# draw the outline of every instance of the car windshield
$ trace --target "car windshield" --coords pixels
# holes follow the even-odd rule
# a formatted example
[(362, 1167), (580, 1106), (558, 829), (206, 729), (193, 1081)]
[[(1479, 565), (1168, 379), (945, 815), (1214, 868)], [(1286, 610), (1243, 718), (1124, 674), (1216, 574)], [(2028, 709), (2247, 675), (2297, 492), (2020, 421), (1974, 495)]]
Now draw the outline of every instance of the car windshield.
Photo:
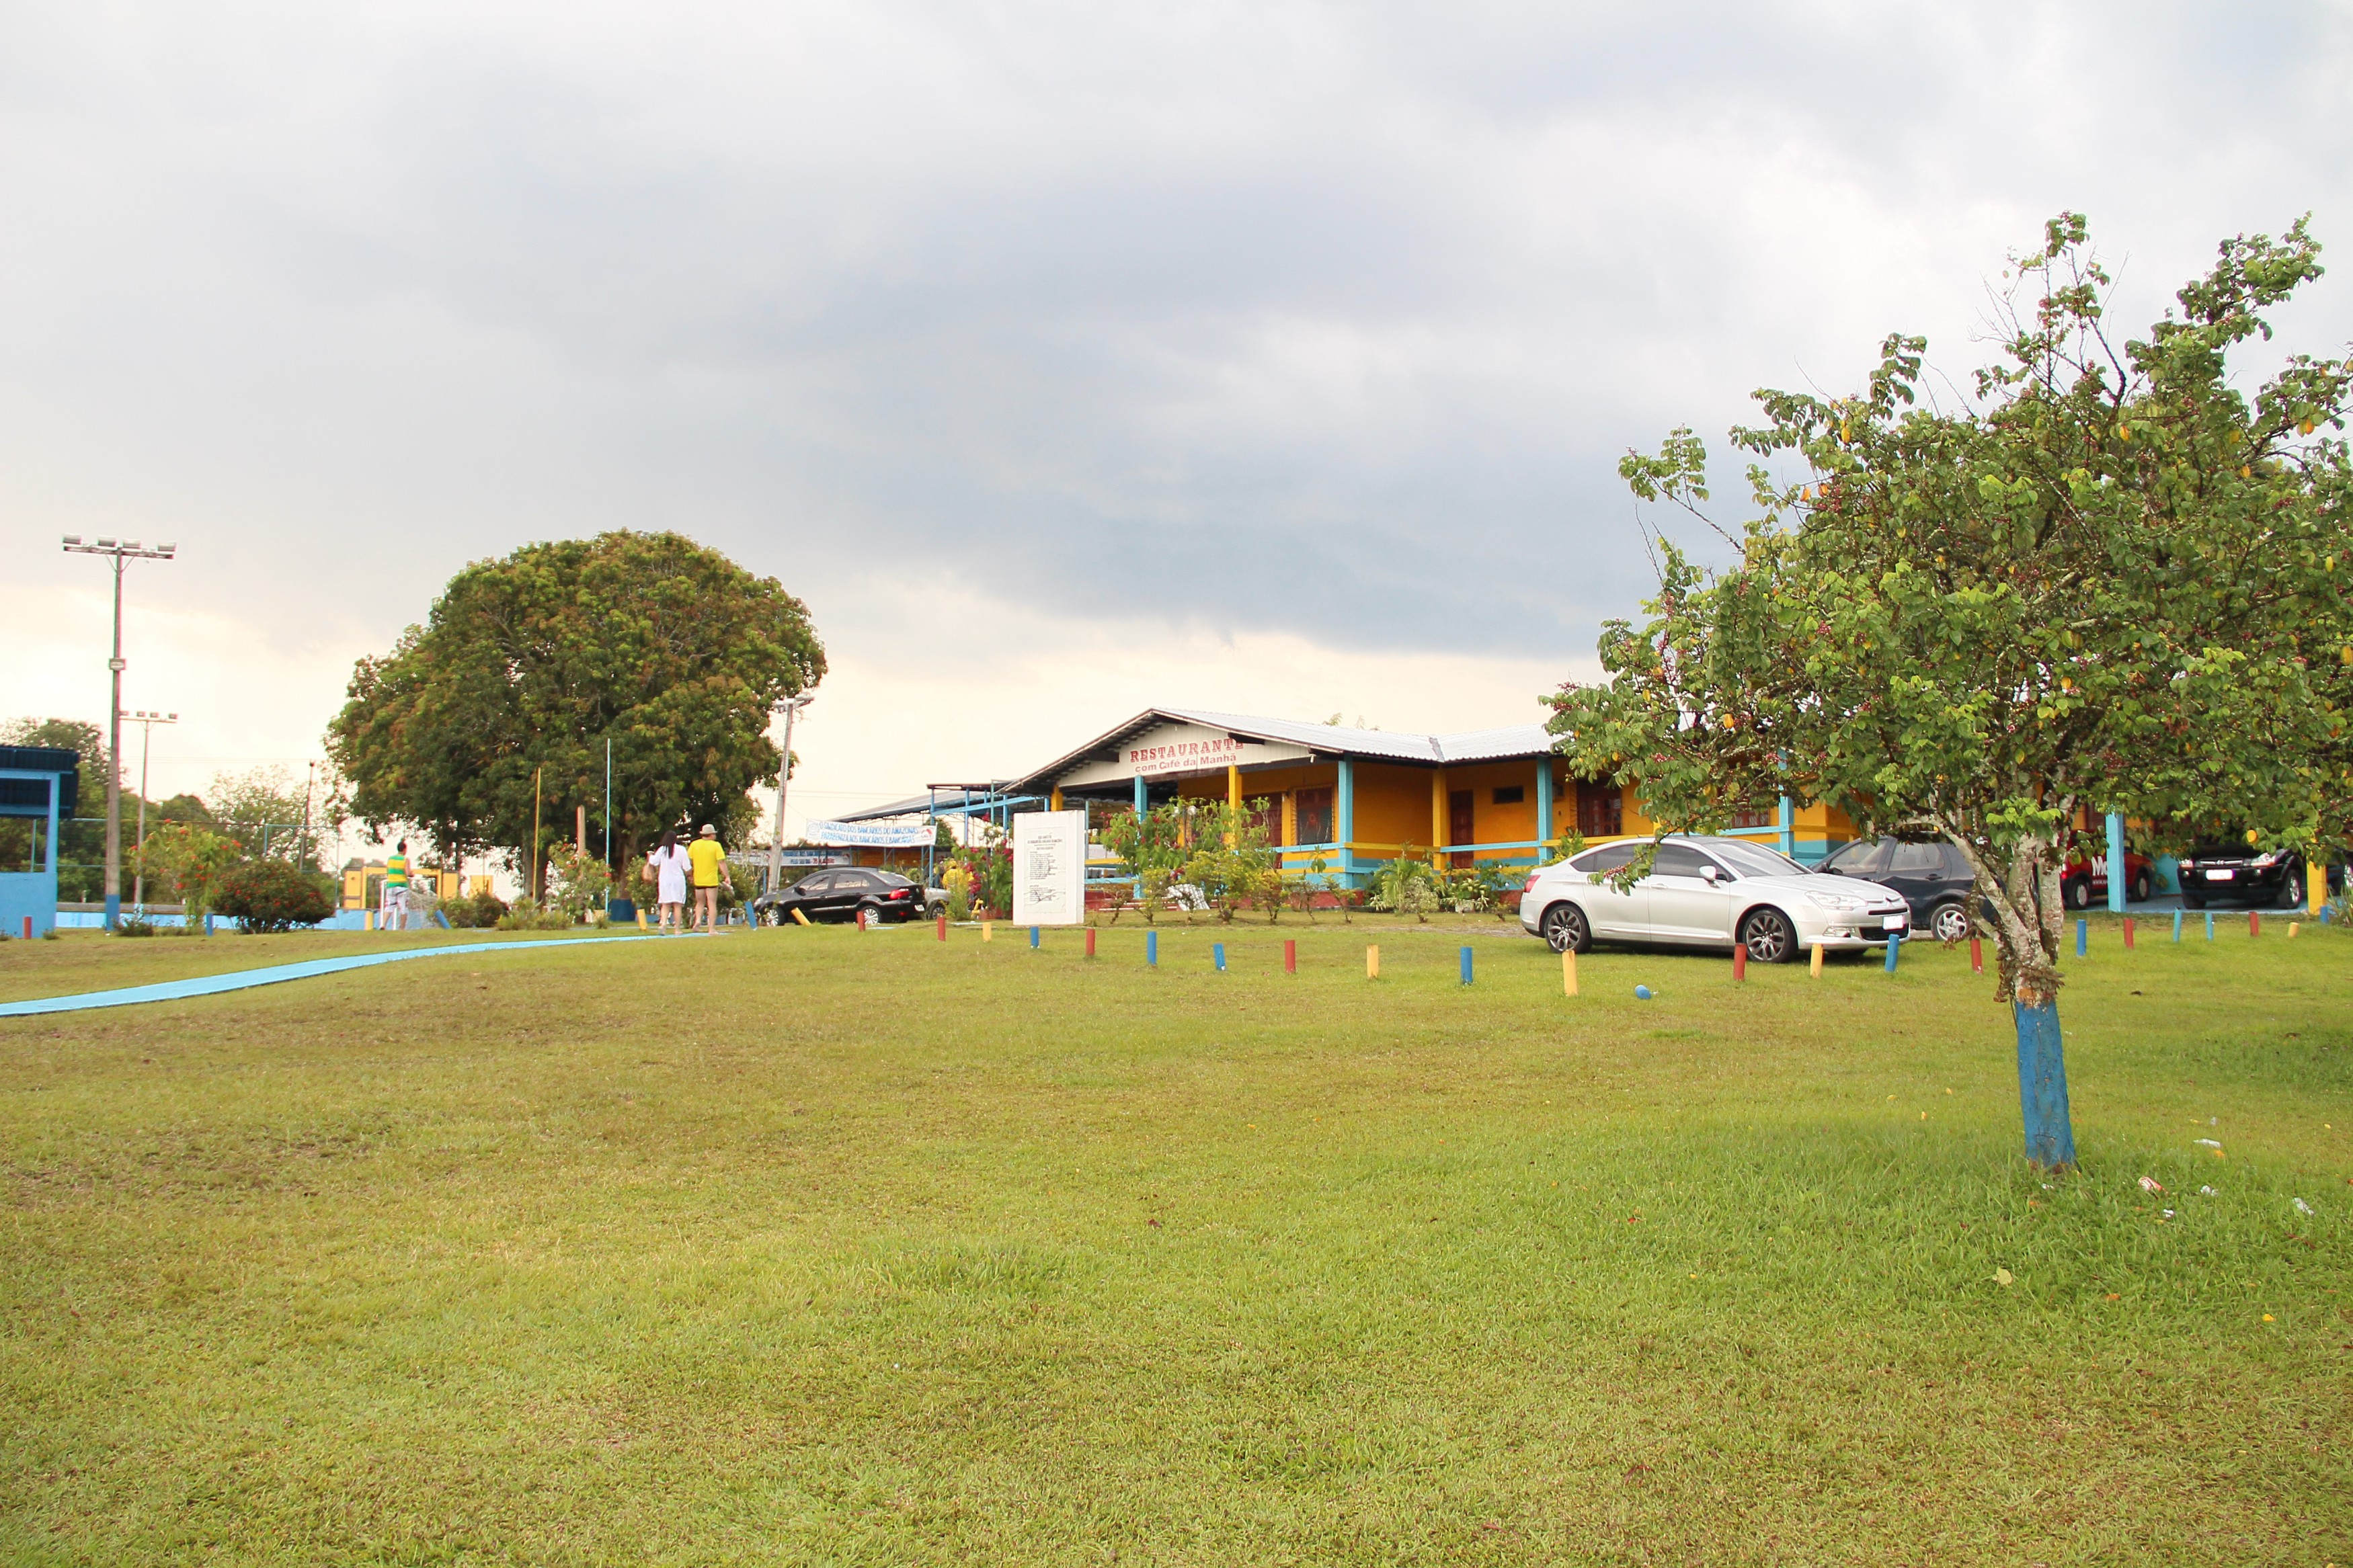
[(1719, 840), (1706, 843), (1707, 852), (1733, 869), (1737, 877), (1801, 875), (1804, 868), (1793, 860), (1765, 846), (1736, 840)]

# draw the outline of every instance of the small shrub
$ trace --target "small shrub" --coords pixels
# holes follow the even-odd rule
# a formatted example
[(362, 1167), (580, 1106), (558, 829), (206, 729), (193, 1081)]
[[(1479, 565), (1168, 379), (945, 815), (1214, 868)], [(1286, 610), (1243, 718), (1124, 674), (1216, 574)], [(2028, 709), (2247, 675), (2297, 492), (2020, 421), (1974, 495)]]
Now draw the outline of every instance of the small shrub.
[(216, 913), (239, 920), (248, 933), (289, 931), (299, 925), (314, 925), (334, 914), (334, 904), (322, 877), (279, 859), (257, 859), (239, 862), (212, 878), (212, 910)]
[(454, 929), (491, 929), (496, 927), (508, 911), (509, 905), (486, 889), (479, 894), (444, 901), (441, 907), (442, 913)]
[(118, 922), (115, 934), (121, 937), (135, 938), (150, 938), (156, 934), (157, 929), (154, 924), (142, 918), (133, 916), (124, 918)]
[(503, 931), (557, 931), (571, 929), (574, 921), (560, 910), (544, 909), (528, 897), (519, 897), (496, 921), (496, 929)]

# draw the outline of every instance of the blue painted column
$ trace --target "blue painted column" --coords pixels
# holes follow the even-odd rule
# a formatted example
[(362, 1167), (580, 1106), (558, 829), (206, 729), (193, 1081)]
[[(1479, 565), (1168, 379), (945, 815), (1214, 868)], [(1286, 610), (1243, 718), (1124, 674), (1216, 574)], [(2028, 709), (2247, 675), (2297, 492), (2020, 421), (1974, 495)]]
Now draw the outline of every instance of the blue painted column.
[(1148, 813), (1148, 790), (1145, 777), (1140, 773), (1134, 779), (1134, 804), (1135, 812), (1140, 818)]
[(2107, 847), (2108, 906), (2113, 912), (2124, 912), (2127, 907), (2128, 893), (2124, 819), (2120, 813), (2110, 812), (2105, 818)]
[(2035, 1006), (2013, 1003), (2026, 1154), (2031, 1163), (2045, 1170), (2072, 1166), (2074, 1161), (2060, 1019), (2055, 1000)]
[(1337, 760), (1335, 799), (1336, 837), (1339, 843), (1339, 868), (1342, 887), (1353, 887), (1353, 851), (1350, 847), (1354, 838), (1353, 765), (1350, 759), (1344, 757)]
[(1794, 858), (1795, 849), (1794, 832), (1794, 808), (1792, 800), (1784, 794), (1778, 800), (1778, 847), (1782, 854)]
[[(1541, 843), (1549, 843), (1554, 837), (1554, 785), (1552, 759), (1548, 756), (1538, 764), (1536, 782), (1536, 837)], [(1540, 847), (1534, 858), (1540, 866), (1544, 860), (1544, 852)]]

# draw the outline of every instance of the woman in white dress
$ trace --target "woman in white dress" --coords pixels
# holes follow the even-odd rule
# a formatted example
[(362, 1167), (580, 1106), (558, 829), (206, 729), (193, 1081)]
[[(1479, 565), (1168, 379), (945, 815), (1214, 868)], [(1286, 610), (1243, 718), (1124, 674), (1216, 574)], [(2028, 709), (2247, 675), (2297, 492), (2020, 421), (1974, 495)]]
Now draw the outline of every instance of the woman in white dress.
[(676, 832), (668, 832), (648, 857), (647, 878), (656, 883), (661, 929), (668, 931), (678, 930), (682, 923), (691, 859), (686, 850), (679, 845)]

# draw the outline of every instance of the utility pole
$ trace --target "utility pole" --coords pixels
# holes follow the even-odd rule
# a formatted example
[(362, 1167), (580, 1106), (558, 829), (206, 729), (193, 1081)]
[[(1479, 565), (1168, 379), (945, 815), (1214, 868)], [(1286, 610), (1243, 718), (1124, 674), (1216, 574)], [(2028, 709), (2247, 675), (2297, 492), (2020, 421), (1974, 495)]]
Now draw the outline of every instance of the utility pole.
[(128, 558), (167, 560), (175, 558), (176, 545), (168, 542), (148, 549), (140, 541), (101, 536), (86, 544), (79, 533), (61, 536), (64, 551), (111, 557), (114, 575), (112, 643), (108, 665), (111, 682), (108, 754), (106, 856), (104, 882), (105, 926), (110, 932), (118, 930), (120, 920), (120, 761), (121, 675), (126, 666), (121, 651), (122, 573)]
[(177, 722), (177, 714), (141, 710), (123, 712), (118, 710), (118, 718), (126, 718), (142, 725), (142, 773), (135, 842), (133, 904), (135, 912), (143, 918), (143, 850), (145, 829), (145, 814), (149, 792), (149, 754), (152, 743), (152, 729), (154, 724)]
[(792, 763), (791, 742), (795, 718), (799, 710), (814, 700), (808, 696), (798, 696), (771, 710), (784, 714), (786, 726), (782, 762), (780, 765), (778, 796), (767, 873), (765, 891), (774, 893), (779, 885), (781, 870), (781, 846), (787, 789)]

